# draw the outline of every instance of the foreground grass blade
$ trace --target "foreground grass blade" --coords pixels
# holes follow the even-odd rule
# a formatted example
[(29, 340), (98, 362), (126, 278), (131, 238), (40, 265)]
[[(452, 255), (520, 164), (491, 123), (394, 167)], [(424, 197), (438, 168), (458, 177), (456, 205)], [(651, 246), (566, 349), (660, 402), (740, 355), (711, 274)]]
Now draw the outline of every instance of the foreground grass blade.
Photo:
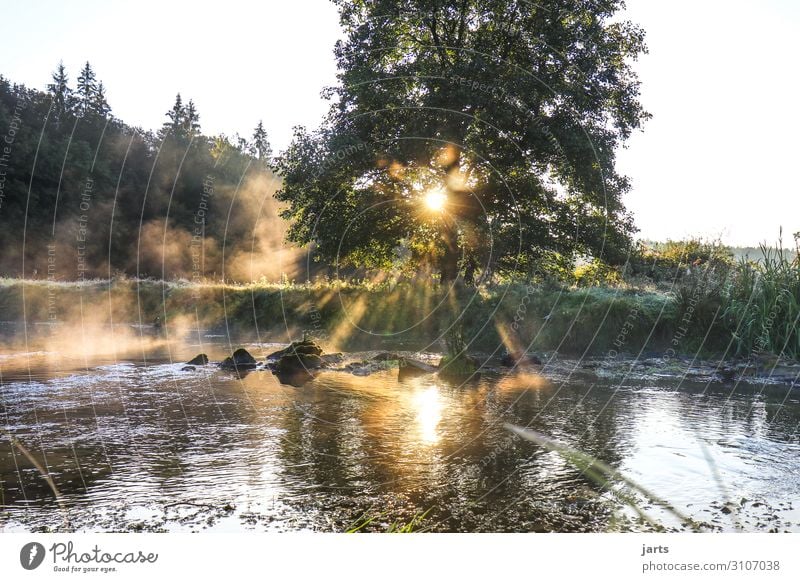
[[(507, 430), (548, 450), (556, 452), (572, 465), (579, 469), (588, 477), (605, 488), (609, 488), (615, 482), (622, 482), (631, 489), (641, 494), (651, 502), (660, 506), (677, 518), (683, 523), (698, 531), (702, 528), (697, 522), (681, 513), (671, 504), (603, 462), (587, 454), (563, 444), (537, 432), (511, 424), (504, 424)], [(629, 506), (643, 519), (652, 525), (659, 528), (664, 528), (654, 520), (641, 508), (633, 497), (618, 491), (614, 491), (615, 496), (621, 499)]]

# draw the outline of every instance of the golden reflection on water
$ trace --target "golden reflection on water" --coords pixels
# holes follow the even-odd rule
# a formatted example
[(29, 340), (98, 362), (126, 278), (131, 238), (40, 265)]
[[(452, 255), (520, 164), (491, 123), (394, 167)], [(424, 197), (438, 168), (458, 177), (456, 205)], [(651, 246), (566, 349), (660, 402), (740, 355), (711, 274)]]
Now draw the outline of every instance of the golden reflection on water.
[(431, 386), (418, 390), (413, 396), (411, 401), (416, 417), (415, 419), (420, 440), (426, 444), (434, 444), (439, 440), (438, 425), (442, 418), (443, 405), (438, 386)]
[(516, 391), (537, 390), (553, 386), (545, 377), (537, 373), (519, 372), (515, 374), (510, 374), (502, 377), (496, 382), (496, 387), (503, 391)]

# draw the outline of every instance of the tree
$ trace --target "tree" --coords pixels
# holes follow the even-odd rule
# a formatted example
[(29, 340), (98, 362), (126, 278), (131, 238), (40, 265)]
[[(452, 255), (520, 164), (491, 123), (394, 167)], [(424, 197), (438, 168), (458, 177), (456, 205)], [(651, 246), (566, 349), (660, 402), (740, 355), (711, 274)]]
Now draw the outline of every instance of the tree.
[(184, 118), (185, 114), (185, 110), (182, 99), (181, 94), (177, 93), (175, 101), (171, 109), (166, 112), (168, 121), (164, 123), (159, 133), (159, 137), (163, 139), (169, 135), (171, 135), (178, 139), (182, 137), (184, 132), (185, 122)]
[(407, 241), (418, 257), (433, 256), (444, 281), (456, 279), (460, 269), (502, 270), (513, 273), (531, 272), (547, 260), (568, 261), (587, 254), (609, 262), (621, 262), (635, 228), (621, 201), (629, 182), (615, 171), (615, 150), (648, 116), (639, 103), (639, 84), (630, 62), (645, 50), (643, 30), (615, 17), (622, 0), (598, 2), (487, 0), (336, 0), (346, 38), (335, 45), (339, 84), (325, 93), (334, 101), (323, 125), (313, 132), (298, 127), (291, 145), (275, 164), (284, 181), (277, 197), (289, 205), (283, 215), (292, 221), (288, 237), (299, 244), (314, 243), (320, 258), (376, 267), (389, 265), (399, 240)]
[(79, 114), (84, 116), (91, 111), (95, 101), (97, 89), (96, 76), (88, 60), (80, 73), (77, 80), (77, 84), (78, 110)]
[(180, 93), (178, 93), (171, 109), (165, 113), (169, 119), (164, 124), (158, 135), (162, 140), (171, 134), (178, 142), (184, 142), (200, 133), (199, 116), (192, 99), (185, 106)]
[(266, 166), (270, 163), (272, 156), (272, 149), (268, 139), (267, 133), (263, 126), (263, 121), (260, 120), (254, 131), (251, 144), (250, 145), (250, 153), (254, 156)]
[(72, 105), (72, 92), (68, 84), (68, 76), (63, 61), (60, 61), (55, 72), (52, 73), (52, 83), (48, 85), (48, 90), (53, 96), (53, 115), (57, 122), (61, 120), (71, 109)]
[(97, 85), (91, 104), (91, 109), (93, 112), (101, 117), (106, 118), (110, 114), (111, 110), (106, 98), (104, 85), (101, 80)]
[(194, 101), (190, 99), (183, 111), (183, 129), (184, 135), (191, 137), (200, 133), (199, 115), (193, 102)]

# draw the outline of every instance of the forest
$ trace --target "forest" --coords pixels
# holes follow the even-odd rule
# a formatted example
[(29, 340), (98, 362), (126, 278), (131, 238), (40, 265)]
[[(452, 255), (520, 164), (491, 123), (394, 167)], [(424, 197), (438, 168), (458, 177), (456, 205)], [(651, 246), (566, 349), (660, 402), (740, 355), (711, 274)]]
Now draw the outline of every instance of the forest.
[(249, 280), (248, 266), (241, 266), (241, 257), (251, 252), (280, 251), (281, 241), (271, 196), (275, 181), (269, 169), (272, 152), (263, 124), (259, 121), (250, 137), (206, 136), (201, 132), (200, 115), (191, 99), (184, 100), (179, 93), (166, 114), (163, 126), (156, 131), (133, 127), (115, 117), (106, 99), (104, 86), (87, 61), (73, 84), (63, 64), (59, 64), (46, 91), (29, 88), (0, 76), (0, 127), (7, 128), (0, 166), (0, 213), (4, 226), (0, 234), (0, 273), (6, 276), (66, 280), (112, 277), (123, 272), (134, 277), (223, 279), (222, 260), (226, 256), (228, 277)]

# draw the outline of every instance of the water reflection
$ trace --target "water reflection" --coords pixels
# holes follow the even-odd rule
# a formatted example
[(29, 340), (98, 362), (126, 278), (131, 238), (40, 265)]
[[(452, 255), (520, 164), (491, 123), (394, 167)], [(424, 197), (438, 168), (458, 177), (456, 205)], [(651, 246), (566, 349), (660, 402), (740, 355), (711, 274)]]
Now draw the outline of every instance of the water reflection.
[[(46, 457), (54, 479), (67, 499), (73, 526), (92, 530), (167, 529), (308, 529), (341, 531), (365, 512), (384, 513), (401, 522), (430, 509), (429, 527), (443, 531), (596, 531), (611, 528), (620, 509), (606, 490), (559, 456), (513, 436), (503, 429), (504, 422), (530, 427), (605, 461), (700, 519), (706, 519), (721, 496), (702, 448), (711, 455), (718, 471), (745, 498), (765, 505), (739, 517), (744, 521), (762, 511), (781, 516), (781, 528), (796, 530), (798, 521), (786, 504), (800, 495), (797, 427), (800, 407), (796, 394), (734, 394), (701, 386), (608, 385), (550, 381), (537, 374), (487, 375), (470, 384), (446, 384), (429, 375), (398, 382), (395, 371), (364, 377), (325, 371), (299, 388), (284, 384), (269, 371), (259, 369), (239, 376), (208, 366), (192, 371), (149, 356), (146, 362), (91, 362), (89, 366), (46, 365), (30, 355), (25, 366), (15, 368), (2, 359), (0, 419), (39, 456)], [(45, 483), (3, 438), (0, 442), (0, 528), (60, 527), (61, 520)], [(197, 350), (190, 346), (175, 355), (183, 361)], [(229, 352), (229, 346), (220, 346), (216, 358)], [(734, 527), (729, 519), (719, 520), (720, 527)]]
[(441, 419), (443, 405), (438, 386), (431, 386), (417, 391), (412, 398), (412, 403), (415, 409), (416, 415), (416, 422), (419, 435), (422, 442), (428, 444), (432, 444), (437, 442), (439, 438), (437, 431), (437, 427)]

